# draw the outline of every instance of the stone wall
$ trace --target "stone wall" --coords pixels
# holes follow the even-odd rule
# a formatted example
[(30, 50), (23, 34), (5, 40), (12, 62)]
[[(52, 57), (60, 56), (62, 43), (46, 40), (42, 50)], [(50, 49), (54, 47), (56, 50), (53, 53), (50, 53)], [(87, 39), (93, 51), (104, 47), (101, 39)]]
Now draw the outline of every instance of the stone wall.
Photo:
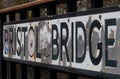
[(117, 0), (104, 0), (103, 3), (104, 8), (105, 7), (116, 6), (117, 4)]
[[(0, 0), (0, 8), (4, 8), (13, 6), (18, 5), (29, 2), (34, 1), (36, 0)], [(91, 8), (91, 0), (78, 0), (77, 3), (77, 11), (84, 11)], [(120, 0), (103, 0), (103, 7), (108, 7), (120, 5)], [(66, 4), (64, 3), (56, 6), (61, 8), (56, 8), (57, 10), (57, 14), (62, 14), (66, 13), (66, 12), (65, 8), (66, 10)]]
[(41, 8), (40, 11), (40, 17), (48, 16), (47, 15), (47, 8), (45, 7), (46, 8)]
[(77, 11), (84, 11), (91, 8), (91, 0), (78, 0), (77, 3)]
[(59, 14), (65, 14), (67, 11), (67, 4), (66, 3), (62, 3), (62, 4), (57, 5), (56, 9), (56, 13)]
[(0, 0), (0, 8), (4, 8), (11, 7), (17, 5), (18, 5), (29, 2), (34, 1), (36, 0)]
[(120, 0), (103, 0), (103, 7), (111, 7), (115, 6), (120, 5)]

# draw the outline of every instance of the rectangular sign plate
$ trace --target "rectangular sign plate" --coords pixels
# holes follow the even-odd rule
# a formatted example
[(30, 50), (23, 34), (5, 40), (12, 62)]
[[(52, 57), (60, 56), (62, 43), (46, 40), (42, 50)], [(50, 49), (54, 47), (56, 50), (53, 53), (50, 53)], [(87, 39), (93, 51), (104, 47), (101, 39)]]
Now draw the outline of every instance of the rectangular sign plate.
[(45, 63), (43, 64), (54, 65), (60, 67), (64, 67), (86, 70), (96, 72), (112, 74), (120, 76), (120, 11), (115, 11), (111, 12), (95, 13), (89, 15), (89, 13), (86, 15), (81, 15), (81, 13), (75, 16), (70, 15), (72, 14), (66, 14), (71, 16), (59, 18), (55, 18), (58, 17), (54, 15), (52, 19), (38, 20), (29, 22), (5, 24), (3, 27), (3, 57), (6, 58), (10, 58), (16, 60), (20, 60), (30, 62)]

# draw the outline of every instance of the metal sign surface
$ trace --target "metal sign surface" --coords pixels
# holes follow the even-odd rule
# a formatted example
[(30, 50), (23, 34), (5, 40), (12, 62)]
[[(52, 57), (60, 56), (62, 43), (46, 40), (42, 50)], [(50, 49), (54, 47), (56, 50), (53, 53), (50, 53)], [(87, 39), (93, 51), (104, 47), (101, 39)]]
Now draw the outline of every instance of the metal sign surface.
[(4, 25), (3, 28), (3, 57), (22, 60), (27, 61), (31, 61), (40, 63), (44, 63), (59, 66), (63, 66), (73, 68), (86, 70), (100, 72), (101, 72), (120, 75), (120, 24), (120, 11), (115, 11), (117, 12), (110, 12), (98, 14), (94, 14), (81, 16), (67, 17), (48, 20), (43, 20), (33, 22), (29, 22), (16, 24)]

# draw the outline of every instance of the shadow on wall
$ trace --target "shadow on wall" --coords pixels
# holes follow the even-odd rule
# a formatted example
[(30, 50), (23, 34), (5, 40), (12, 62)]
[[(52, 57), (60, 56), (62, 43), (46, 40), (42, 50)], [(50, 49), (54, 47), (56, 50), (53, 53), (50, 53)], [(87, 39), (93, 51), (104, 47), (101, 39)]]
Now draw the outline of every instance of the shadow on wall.
[(36, 0), (0, 0), (0, 9), (1, 9), (14, 6), (18, 5), (29, 2), (34, 1)]

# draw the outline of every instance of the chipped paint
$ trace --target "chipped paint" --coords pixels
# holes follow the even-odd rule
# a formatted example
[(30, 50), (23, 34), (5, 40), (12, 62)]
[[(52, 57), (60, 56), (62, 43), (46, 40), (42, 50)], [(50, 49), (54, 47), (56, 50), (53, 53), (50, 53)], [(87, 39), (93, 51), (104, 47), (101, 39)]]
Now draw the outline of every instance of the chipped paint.
[(120, 12), (118, 11), (119, 12), (114, 12), (97, 14), (89, 15), (60, 18), (48, 20), (31, 22), (23, 23), (18, 24), (4, 25), (3, 34), (3, 43), (4, 47), (3, 52), (3, 56), (5, 57), (22, 60), (29, 61), (34, 61), (34, 62), (50, 64), (55, 65), (68, 67), (87, 70), (101, 72), (116, 74), (120, 75), (120, 61), (119, 63), (120, 56), (120, 52), (119, 54), (120, 48), (120, 22), (119, 15), (120, 17)]

